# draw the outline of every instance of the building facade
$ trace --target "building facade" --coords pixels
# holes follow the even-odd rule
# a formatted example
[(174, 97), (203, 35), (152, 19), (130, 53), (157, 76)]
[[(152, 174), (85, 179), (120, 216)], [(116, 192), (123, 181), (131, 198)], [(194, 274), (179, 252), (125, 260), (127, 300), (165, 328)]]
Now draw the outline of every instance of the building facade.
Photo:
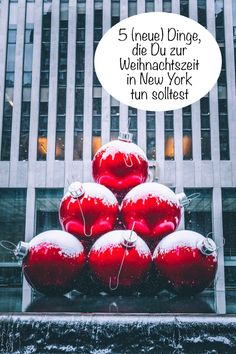
[[(58, 219), (58, 209), (61, 198), (72, 180), (91, 181), (91, 158), (101, 145), (117, 137), (120, 130), (132, 132), (136, 143), (147, 153), (153, 178), (179, 192), (185, 191), (188, 195), (196, 192), (201, 194), (184, 212), (180, 228), (190, 229), (212, 237), (218, 246), (219, 265), (214, 286), (216, 312), (224, 314), (227, 310), (227, 289), (236, 288), (236, 97), (235, 93), (236, 33), (236, 0), (136, 0), (86, 0), (54, 0), (50, 1), (36, 0), (1, 0), (0, 5), (0, 239), (16, 243), (21, 240), (28, 241), (39, 232), (60, 227)], [(175, 111), (159, 112), (141, 111), (128, 107), (114, 99), (101, 87), (94, 70), (93, 58), (96, 47), (103, 34), (112, 26), (126, 17), (149, 11), (161, 11), (177, 13), (192, 18), (204, 26), (215, 36), (222, 52), (222, 71), (217, 83), (207, 95), (192, 105)], [(21, 284), (21, 269), (9, 253), (0, 248), (0, 284), (8, 286)], [(24, 281), (23, 292), (23, 303), (28, 303), (31, 296)]]

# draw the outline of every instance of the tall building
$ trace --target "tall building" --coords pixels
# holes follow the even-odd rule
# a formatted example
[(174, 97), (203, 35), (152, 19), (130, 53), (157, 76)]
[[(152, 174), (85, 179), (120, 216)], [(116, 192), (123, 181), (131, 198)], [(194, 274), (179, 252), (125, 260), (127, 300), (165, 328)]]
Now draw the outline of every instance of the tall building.
[[(91, 159), (100, 145), (118, 137), (118, 132), (128, 130), (134, 134), (134, 140), (147, 154), (154, 179), (170, 187), (177, 192), (200, 193), (200, 197), (194, 200), (184, 213), (180, 227), (197, 231), (205, 235), (211, 235), (218, 245), (219, 265), (214, 286), (216, 312), (236, 311), (236, 308), (229, 310), (227, 291), (236, 287), (236, 97), (235, 93), (236, 35), (236, 1), (232, 0), (136, 0), (86, 0), (51, 0), (1, 0), (0, 6), (0, 238), (15, 243), (21, 240), (29, 241), (33, 236), (45, 230), (59, 228), (58, 211), (60, 200), (69, 185), (74, 180), (91, 181)], [(177, 13), (192, 18), (208, 29), (216, 38), (221, 50), (223, 62), (221, 74), (216, 85), (205, 97), (190, 106), (174, 111), (160, 112), (140, 111), (119, 102), (108, 94), (101, 86), (96, 76), (93, 61), (95, 49), (102, 36), (109, 28), (128, 16), (149, 11), (161, 11)], [(18, 285), (22, 282), (21, 269), (9, 253), (0, 248), (0, 283), (7, 286)], [(23, 292), (23, 302), (29, 301), (30, 294), (24, 281)]]

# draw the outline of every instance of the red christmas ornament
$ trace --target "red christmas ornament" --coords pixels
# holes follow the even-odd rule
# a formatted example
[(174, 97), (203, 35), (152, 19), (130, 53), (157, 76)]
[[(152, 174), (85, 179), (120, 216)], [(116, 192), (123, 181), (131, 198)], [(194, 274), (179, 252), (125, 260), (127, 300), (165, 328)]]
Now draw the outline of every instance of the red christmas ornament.
[(131, 189), (137, 185), (146, 181), (148, 176), (148, 160), (143, 150), (135, 144), (131, 142), (132, 140), (132, 134), (126, 133), (120, 133), (119, 140), (112, 141), (104, 145), (98, 150), (93, 159), (92, 164), (93, 177), (95, 181), (107, 187), (116, 194), (117, 197), (122, 197)]
[(55, 230), (44, 232), (35, 237), (28, 243), (24, 242), (20, 242), (17, 246), (15, 253), (17, 257), (22, 259), (22, 268), (27, 281), (33, 288), (42, 293), (48, 295), (61, 295), (73, 290), (75, 282), (78, 278), (85, 263), (85, 255), (83, 245), (73, 236), (63, 231)]
[(185, 230), (187, 231), (177, 231), (165, 237), (157, 246), (153, 255), (153, 261), (157, 270), (161, 276), (168, 281), (168, 288), (177, 294), (186, 295), (194, 294), (203, 291), (214, 279), (217, 268), (217, 257), (216, 246), (213, 240), (205, 237), (198, 233)]
[(93, 279), (99, 282), (103, 286), (105, 290), (131, 291), (144, 281), (150, 268), (152, 260), (150, 250), (144, 241), (134, 232), (130, 230), (117, 230), (108, 233), (99, 238), (92, 247), (89, 254), (89, 266)]
[(157, 243), (164, 236), (176, 230), (180, 222), (181, 216), (181, 208), (183, 200), (187, 199), (184, 193), (177, 195), (169, 188), (159, 183), (145, 183), (135, 187), (126, 195), (121, 205), (121, 212), (123, 221), (126, 228), (131, 228), (135, 222), (134, 229), (150, 246)]
[(74, 182), (69, 187), (69, 191), (62, 200), (59, 212), (60, 222), (64, 230), (78, 237), (81, 241), (85, 243), (87, 249), (89, 248), (88, 243), (90, 243), (103, 234), (112, 230), (115, 224), (119, 209), (117, 200), (111, 191), (101, 185), (94, 183), (86, 183), (82, 184), (79, 182)]

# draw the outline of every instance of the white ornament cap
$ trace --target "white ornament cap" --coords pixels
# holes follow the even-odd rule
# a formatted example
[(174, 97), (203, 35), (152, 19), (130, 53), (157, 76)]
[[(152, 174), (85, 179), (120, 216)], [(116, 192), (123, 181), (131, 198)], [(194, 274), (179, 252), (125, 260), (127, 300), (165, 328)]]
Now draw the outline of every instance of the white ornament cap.
[(199, 250), (200, 250), (203, 255), (210, 255), (216, 251), (217, 247), (215, 243), (211, 238), (207, 237), (205, 238), (199, 242), (197, 246)]
[(186, 195), (186, 194), (182, 192), (183, 193), (176, 194), (177, 199), (178, 199), (181, 206), (184, 207), (189, 205), (190, 201)]
[(127, 230), (123, 232), (122, 236), (123, 238), (122, 243), (126, 248), (130, 248), (134, 247), (137, 241), (138, 237), (136, 233), (132, 230)]
[(83, 183), (78, 182), (75, 182), (71, 183), (68, 189), (68, 190), (72, 197), (76, 199), (82, 196), (85, 192), (84, 188), (82, 184)]
[(19, 259), (23, 259), (27, 254), (29, 249), (29, 243), (21, 241), (17, 244), (17, 245), (14, 251), (14, 255)]
[(119, 132), (118, 140), (120, 140), (128, 142), (132, 142), (133, 136), (133, 134), (128, 132)]

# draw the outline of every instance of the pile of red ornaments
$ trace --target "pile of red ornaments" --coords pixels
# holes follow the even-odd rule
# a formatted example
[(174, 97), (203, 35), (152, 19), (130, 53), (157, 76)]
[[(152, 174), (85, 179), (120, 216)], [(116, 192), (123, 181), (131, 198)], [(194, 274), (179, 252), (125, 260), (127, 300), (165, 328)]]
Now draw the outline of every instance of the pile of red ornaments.
[(33, 238), (29, 243), (21, 242), (14, 253), (23, 260), (23, 270), (26, 278), (30, 285), (40, 292), (48, 295), (63, 294), (73, 289), (86, 293), (98, 291), (130, 293), (134, 291), (145, 292), (149, 289), (154, 294), (165, 288), (175, 293), (185, 295), (197, 293), (205, 289), (214, 279), (217, 268), (217, 255), (214, 241), (195, 232), (189, 231), (175, 231), (180, 223), (183, 206), (189, 201), (184, 193), (176, 194), (166, 186), (153, 182), (147, 182), (148, 176), (148, 161), (143, 150), (131, 141), (130, 134), (121, 134), (120, 138), (101, 147), (96, 153), (92, 162), (93, 176), (95, 183), (85, 183), (75, 182), (70, 185), (67, 193), (62, 199), (59, 212), (60, 222), (64, 231), (47, 231)]

